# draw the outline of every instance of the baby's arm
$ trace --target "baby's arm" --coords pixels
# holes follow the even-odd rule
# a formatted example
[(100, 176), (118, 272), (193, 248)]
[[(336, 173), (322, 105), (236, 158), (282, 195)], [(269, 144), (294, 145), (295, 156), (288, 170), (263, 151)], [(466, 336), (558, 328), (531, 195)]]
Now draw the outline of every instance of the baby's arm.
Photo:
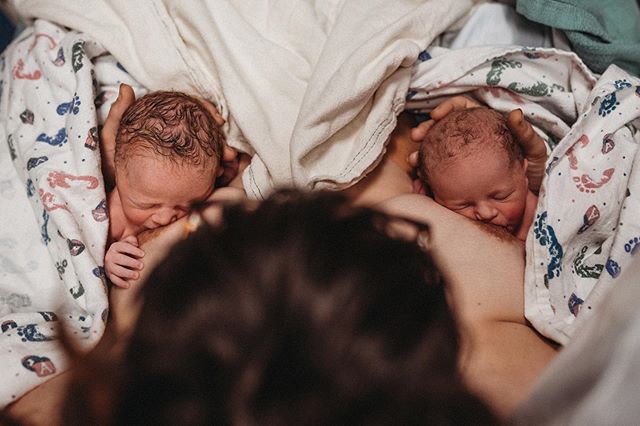
[(123, 288), (130, 288), (129, 280), (135, 280), (139, 278), (139, 271), (143, 270), (144, 264), (140, 259), (145, 255), (144, 251), (138, 247), (138, 241), (136, 236), (131, 235), (119, 241), (112, 243), (109, 248), (105, 257), (105, 267), (106, 275), (114, 285)]

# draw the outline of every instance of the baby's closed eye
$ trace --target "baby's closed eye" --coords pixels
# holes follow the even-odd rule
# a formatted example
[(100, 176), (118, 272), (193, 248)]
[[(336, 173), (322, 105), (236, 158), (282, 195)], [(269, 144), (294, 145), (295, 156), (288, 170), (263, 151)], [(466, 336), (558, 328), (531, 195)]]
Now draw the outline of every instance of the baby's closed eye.
[(457, 211), (465, 210), (466, 209), (472, 206), (470, 205), (472, 204), (466, 203), (462, 204), (458, 204), (450, 206), (447, 206), (450, 210)]
[(494, 200), (501, 201), (508, 199), (514, 192), (512, 191), (508, 191), (510, 192), (503, 192), (495, 194), (492, 197)]

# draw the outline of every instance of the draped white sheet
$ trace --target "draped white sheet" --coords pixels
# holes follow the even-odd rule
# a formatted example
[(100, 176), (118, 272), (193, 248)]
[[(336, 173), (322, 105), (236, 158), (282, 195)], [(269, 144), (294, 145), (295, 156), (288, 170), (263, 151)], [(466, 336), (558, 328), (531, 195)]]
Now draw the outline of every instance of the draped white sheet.
[(309, 1), (289, 0), (273, 1), (219, 0), (195, 1), (169, 0), (88, 0), (80, 2), (69, 0), (13, 0), (21, 16), (43, 18), (87, 34), (111, 52), (134, 78), (149, 89), (175, 89), (207, 98), (217, 104), (227, 122), (225, 129), (230, 145), (256, 155), (243, 177), (248, 196), (263, 199), (274, 187), (294, 185), (305, 188), (343, 188), (359, 179), (376, 164), (384, 150), (388, 136), (395, 126), (396, 116), (402, 109), (414, 61), (433, 39), (470, 9), (472, 0), (323, 0)]

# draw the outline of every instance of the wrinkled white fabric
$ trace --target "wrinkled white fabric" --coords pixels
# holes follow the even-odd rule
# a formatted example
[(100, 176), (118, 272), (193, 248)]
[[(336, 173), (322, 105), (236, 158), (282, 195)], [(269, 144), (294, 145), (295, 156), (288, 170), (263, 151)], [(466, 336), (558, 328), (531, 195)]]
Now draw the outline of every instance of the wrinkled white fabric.
[(400, 0), (391, 2), (384, 0), (251, 1), (237, 0), (182, 1), (174, 0), (88, 0), (81, 2), (66, 0), (13, 0), (21, 16), (42, 18), (87, 34), (104, 46), (136, 80), (149, 89), (173, 89), (204, 97), (216, 103), (227, 122), (224, 129), (230, 145), (255, 155), (243, 178), (247, 194), (253, 198), (264, 198), (274, 187), (295, 185), (304, 188), (341, 188), (353, 183), (374, 167), (383, 152), (397, 114), (402, 110), (414, 60), (436, 36), (470, 9), (472, 0)]

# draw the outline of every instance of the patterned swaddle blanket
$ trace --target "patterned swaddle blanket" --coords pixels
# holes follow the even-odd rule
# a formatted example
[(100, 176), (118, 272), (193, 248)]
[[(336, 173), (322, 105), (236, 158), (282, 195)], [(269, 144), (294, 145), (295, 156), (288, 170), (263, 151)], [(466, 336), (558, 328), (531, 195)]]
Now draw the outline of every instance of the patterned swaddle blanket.
[(588, 104), (568, 134), (550, 154), (532, 233), (527, 241), (528, 256), (525, 293), (525, 310), (527, 317), (540, 332), (565, 345), (585, 320), (593, 314), (594, 309), (609, 290), (615, 291), (616, 279), (631, 262), (640, 260), (635, 254), (640, 252), (640, 181), (638, 147), (640, 140), (640, 120), (640, 80), (612, 65), (602, 76), (589, 96)]
[(43, 21), (37, 21), (11, 44), (0, 59), (0, 367), (0, 408), (66, 368), (66, 360), (57, 338), (59, 327), (64, 326), (69, 336), (75, 337), (81, 347), (89, 348), (99, 340), (103, 333), (108, 312), (107, 292), (103, 264), (108, 227), (105, 193), (101, 171), (95, 100), (98, 93), (92, 59), (105, 52), (101, 47), (76, 32), (68, 31)]
[(538, 331), (559, 343), (566, 344), (579, 326), (606, 292), (615, 285), (615, 279), (631, 260), (640, 242), (640, 220), (639, 209), (640, 179), (634, 170), (640, 137), (634, 123), (640, 114), (640, 80), (613, 65), (598, 80), (574, 53), (552, 49), (539, 49), (516, 47), (479, 47), (454, 50), (435, 48), (423, 52), (415, 66), (411, 88), (407, 98), (407, 109), (419, 111), (432, 109), (447, 95), (466, 94), (503, 113), (519, 107), (552, 149), (541, 190), (534, 224), (528, 235), (525, 280), (525, 315)]

